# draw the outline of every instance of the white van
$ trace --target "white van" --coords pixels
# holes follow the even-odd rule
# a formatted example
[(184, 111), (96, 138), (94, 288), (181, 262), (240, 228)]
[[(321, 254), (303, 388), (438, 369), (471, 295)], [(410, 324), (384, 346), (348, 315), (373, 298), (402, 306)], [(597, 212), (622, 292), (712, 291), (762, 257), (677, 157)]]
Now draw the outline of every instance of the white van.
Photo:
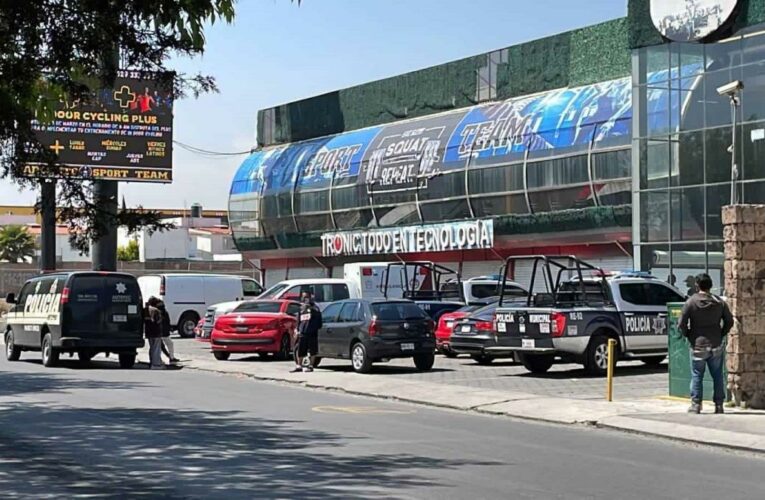
[(195, 328), (209, 306), (223, 302), (244, 300), (248, 298), (254, 298), (261, 294), (263, 289), (257, 281), (251, 278), (229, 275), (199, 274), (161, 274), (141, 276), (137, 279), (144, 299), (154, 296), (163, 300), (170, 316), (171, 324), (176, 326), (180, 336), (188, 338), (193, 337)]
[(264, 300), (299, 300), (302, 292), (311, 292), (316, 303), (322, 309), (331, 302), (350, 299), (361, 299), (361, 293), (358, 287), (355, 283), (342, 279), (321, 278), (317, 279), (298, 279), (281, 281), (267, 290), (257, 298)]

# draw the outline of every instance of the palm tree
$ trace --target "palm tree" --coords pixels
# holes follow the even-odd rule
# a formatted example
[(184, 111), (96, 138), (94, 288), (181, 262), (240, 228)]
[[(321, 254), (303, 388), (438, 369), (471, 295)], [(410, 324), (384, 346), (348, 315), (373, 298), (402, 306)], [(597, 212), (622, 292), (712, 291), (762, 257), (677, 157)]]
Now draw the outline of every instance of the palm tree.
[(8, 225), (0, 229), (0, 261), (5, 261), (13, 263), (24, 261), (29, 257), (34, 257), (36, 246), (34, 238), (25, 227), (18, 225)]

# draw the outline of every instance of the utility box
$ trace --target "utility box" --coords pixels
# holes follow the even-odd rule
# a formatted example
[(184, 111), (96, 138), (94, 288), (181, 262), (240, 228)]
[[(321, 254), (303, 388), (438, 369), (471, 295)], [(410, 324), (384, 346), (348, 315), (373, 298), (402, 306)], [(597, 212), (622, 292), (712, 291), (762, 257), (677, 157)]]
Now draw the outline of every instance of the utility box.
[[(669, 396), (690, 399), (691, 372), (690, 359), (690, 346), (688, 340), (680, 333), (679, 323), (684, 303), (671, 303), (667, 305), (669, 322), (668, 327), (669, 378)], [(713, 397), (713, 384), (708, 368), (705, 374), (703, 388), (704, 400), (711, 401)], [(724, 371), (724, 377), (727, 381), (727, 367)]]

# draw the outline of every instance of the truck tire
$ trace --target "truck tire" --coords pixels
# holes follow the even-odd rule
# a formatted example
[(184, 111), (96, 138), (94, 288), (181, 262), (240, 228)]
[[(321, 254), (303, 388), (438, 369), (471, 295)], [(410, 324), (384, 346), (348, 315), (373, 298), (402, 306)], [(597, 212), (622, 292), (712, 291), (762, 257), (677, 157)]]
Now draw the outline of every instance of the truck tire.
[(119, 364), (122, 369), (132, 369), (135, 364), (136, 358), (136, 353), (124, 353), (118, 355)]
[(13, 331), (9, 329), (6, 333), (5, 337), (6, 353), (6, 357), (8, 361), (19, 361), (21, 354), (21, 348), (15, 344), (14, 336)]
[(41, 346), (42, 360), (43, 366), (48, 367), (55, 367), (59, 360), (59, 352), (55, 350), (53, 346), (52, 337), (50, 333), (46, 333), (42, 340)]
[(538, 354), (528, 354), (524, 353), (520, 355), (520, 359), (525, 368), (530, 372), (534, 374), (544, 374), (551, 368), (554, 363), (554, 355)]
[(194, 312), (185, 312), (181, 317), (178, 324), (178, 329), (179, 335), (183, 338), (192, 338), (195, 336), (194, 329), (197, 325), (199, 321), (199, 316)]
[[(586, 352), (585, 369), (589, 374), (596, 376), (602, 376), (606, 375), (608, 366), (608, 343), (609, 337), (601, 334), (596, 334), (591, 340)], [(615, 367), (618, 360), (618, 356), (614, 363)]]

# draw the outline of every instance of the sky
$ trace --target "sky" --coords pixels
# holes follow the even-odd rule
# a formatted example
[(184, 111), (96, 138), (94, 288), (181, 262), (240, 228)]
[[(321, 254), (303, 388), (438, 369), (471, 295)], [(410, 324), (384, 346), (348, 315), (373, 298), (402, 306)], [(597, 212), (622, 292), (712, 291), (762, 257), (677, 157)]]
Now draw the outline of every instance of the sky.
[[(288, 0), (238, 0), (234, 25), (216, 24), (207, 30), (207, 49), (201, 58), (171, 60), (170, 67), (181, 72), (210, 74), (216, 78), (221, 92), (175, 102), (174, 138), (186, 144), (211, 151), (238, 152), (255, 148), (257, 110), (431, 66), (620, 17), (626, 16), (627, 0), (406, 0), (304, 0), (299, 7)], [(141, 205), (150, 208), (184, 208), (197, 201), (207, 209), (226, 209), (231, 179), (245, 156), (211, 160), (175, 147), (173, 159), (174, 181), (171, 185), (121, 184), (120, 191), (129, 206)], [(0, 205), (34, 204), (37, 192), (21, 192), (6, 178), (0, 181)]]

